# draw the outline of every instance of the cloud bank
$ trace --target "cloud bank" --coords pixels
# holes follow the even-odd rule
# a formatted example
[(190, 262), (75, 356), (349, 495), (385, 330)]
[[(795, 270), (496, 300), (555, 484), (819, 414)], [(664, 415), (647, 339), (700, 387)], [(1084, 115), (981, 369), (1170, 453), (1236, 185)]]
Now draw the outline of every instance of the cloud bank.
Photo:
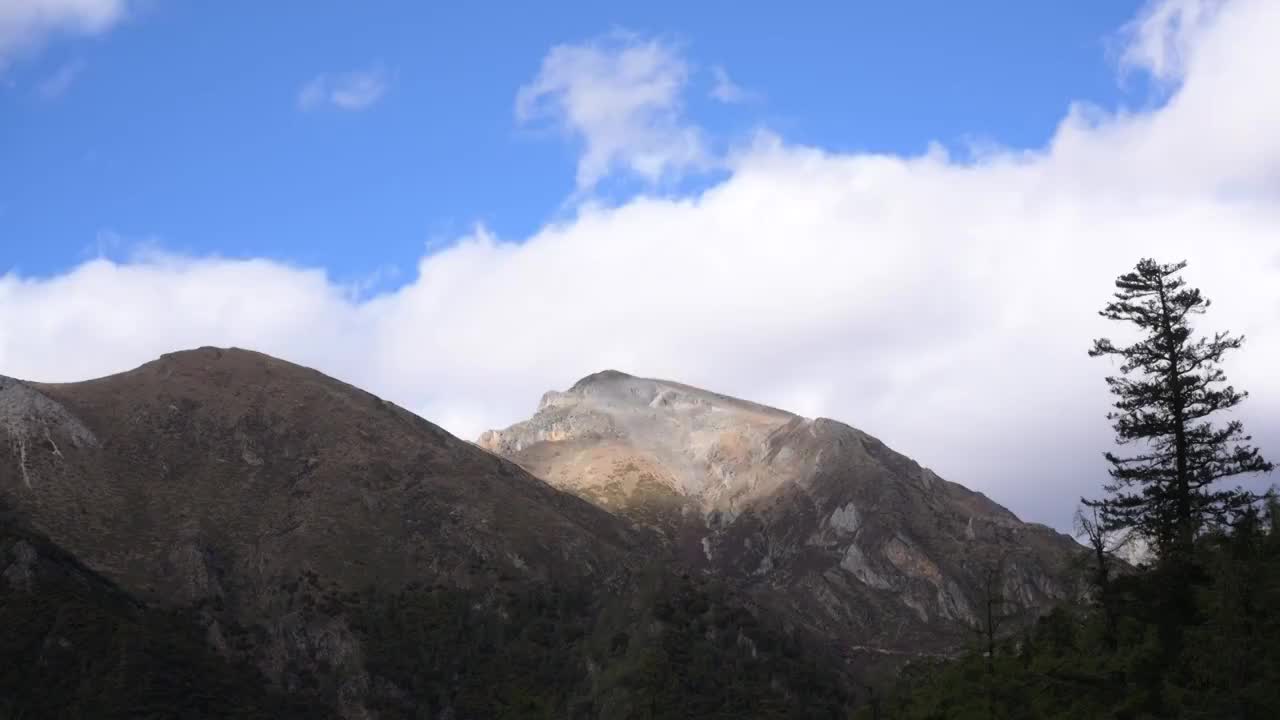
[[(917, 157), (829, 152), (765, 133), (727, 158), (728, 177), (694, 196), (638, 196), (614, 208), (584, 203), (575, 214), (526, 238), (498, 239), (482, 228), (422, 259), (409, 285), (371, 297), (358, 296), (317, 270), (258, 260), (145, 256), (126, 261), (93, 260), (57, 277), (0, 277), (0, 373), (40, 380), (76, 380), (127, 369), (176, 348), (210, 344), (247, 346), (310, 365), (387, 397), (465, 437), (530, 415), (541, 393), (605, 367), (669, 378), (856, 425), (950, 478), (987, 493), (1025, 517), (1067, 529), (1077, 497), (1096, 493), (1106, 471), (1100, 453), (1110, 445), (1104, 376), (1115, 368), (1085, 355), (1092, 337), (1125, 333), (1095, 315), (1112, 291), (1111, 281), (1142, 256), (1190, 260), (1186, 278), (1215, 301), (1200, 327), (1243, 332), (1249, 339), (1226, 368), (1235, 384), (1253, 393), (1240, 413), (1266, 454), (1280, 458), (1280, 136), (1280, 85), (1268, 81), (1280, 53), (1267, 29), (1280, 27), (1280, 2), (1247, 0), (1221, 4), (1172, 1), (1152, 5), (1128, 30), (1125, 63), (1170, 84), (1166, 103), (1139, 111), (1073, 106), (1044, 148), (987, 151), (978, 159), (955, 160), (939, 147)], [(516, 104), (527, 114), (546, 113), (584, 139), (579, 181), (589, 184), (610, 171), (649, 173), (682, 164), (666, 142), (697, 129), (678, 111), (686, 70), (675, 49), (656, 41), (611, 40), (553, 49)]]

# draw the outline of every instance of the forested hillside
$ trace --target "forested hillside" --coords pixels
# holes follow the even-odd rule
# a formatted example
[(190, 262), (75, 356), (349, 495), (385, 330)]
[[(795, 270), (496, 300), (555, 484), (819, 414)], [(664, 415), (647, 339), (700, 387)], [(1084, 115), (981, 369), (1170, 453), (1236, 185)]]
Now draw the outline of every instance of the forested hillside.
[[(1193, 574), (1180, 579), (1157, 567), (1145, 567), (1115, 578), (1107, 604), (1062, 605), (1026, 631), (1001, 640), (993, 658), (977, 647), (957, 661), (908, 667), (891, 696), (861, 711), (859, 718), (893, 718), (897, 720), (1008, 718), (1075, 720), (1081, 718), (1274, 718), (1280, 703), (1280, 517), (1280, 506), (1273, 503), (1264, 513), (1250, 512), (1232, 527), (1205, 536), (1196, 544)], [(1174, 584), (1189, 581), (1194, 597), (1193, 614), (1187, 621), (1170, 615)]]

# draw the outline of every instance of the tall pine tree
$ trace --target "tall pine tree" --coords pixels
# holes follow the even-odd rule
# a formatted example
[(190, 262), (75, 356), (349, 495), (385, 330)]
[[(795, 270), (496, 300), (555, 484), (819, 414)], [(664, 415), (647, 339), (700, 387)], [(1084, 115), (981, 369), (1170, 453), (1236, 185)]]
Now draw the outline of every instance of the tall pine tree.
[(1132, 271), (1118, 277), (1114, 299), (1099, 313), (1105, 318), (1134, 324), (1143, 335), (1136, 343), (1119, 347), (1108, 338), (1096, 339), (1089, 355), (1119, 357), (1121, 375), (1105, 378), (1116, 399), (1110, 414), (1118, 444), (1136, 446), (1135, 453), (1126, 457), (1107, 452), (1112, 482), (1105, 486), (1109, 497), (1084, 503), (1097, 509), (1108, 530), (1134, 529), (1151, 541), (1161, 558), (1186, 557), (1197, 534), (1208, 524), (1227, 521), (1259, 498), (1241, 488), (1217, 489), (1216, 482), (1243, 473), (1266, 472), (1273, 468), (1251, 444), (1238, 419), (1215, 425), (1210, 416), (1238, 405), (1248, 394), (1229, 385), (1219, 364), (1226, 353), (1242, 346), (1243, 337), (1221, 332), (1209, 337), (1194, 337), (1190, 319), (1205, 312), (1211, 303), (1195, 288), (1188, 288), (1178, 274), (1187, 263), (1163, 264), (1143, 258)]

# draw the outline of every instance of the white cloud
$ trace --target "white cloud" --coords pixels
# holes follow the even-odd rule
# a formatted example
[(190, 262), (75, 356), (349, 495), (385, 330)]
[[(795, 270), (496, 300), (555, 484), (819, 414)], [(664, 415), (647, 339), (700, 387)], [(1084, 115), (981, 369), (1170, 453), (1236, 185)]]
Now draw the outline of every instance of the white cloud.
[(1127, 67), (1146, 71), (1155, 79), (1163, 81), (1181, 80), (1191, 56), (1199, 45), (1199, 36), (1210, 28), (1215, 15), (1223, 7), (1223, 0), (1164, 0), (1160, 2), (1149, 2), (1137, 18), (1126, 25), (1122, 34), (1126, 41), (1121, 61)]
[(85, 67), (84, 61), (77, 59), (65, 63), (52, 74), (37, 85), (37, 95), (46, 100), (56, 99), (65, 94), (83, 71)]
[(723, 67), (715, 66), (711, 68), (714, 82), (710, 94), (712, 98), (726, 104), (733, 104), (747, 102), (757, 98), (756, 94), (741, 87), (734, 82)]
[(710, 164), (702, 131), (683, 118), (682, 96), (690, 70), (674, 46), (657, 39), (643, 40), (630, 33), (616, 32), (585, 44), (555, 46), (547, 55), (536, 78), (518, 90), (515, 115), (521, 123), (547, 122), (576, 138), (584, 146), (577, 170), (577, 186), (587, 190), (611, 173), (621, 169), (652, 183)]
[(1240, 414), (1272, 460), (1280, 455), (1280, 233), (1280, 86), (1267, 80), (1280, 55), (1267, 29), (1280, 26), (1280, 2), (1240, 0), (1215, 13), (1182, 53), (1184, 67), (1166, 105), (1139, 113), (1073, 109), (1046, 147), (1029, 151), (988, 150), (975, 162), (957, 162), (937, 148), (920, 157), (834, 153), (765, 135), (733, 157), (728, 178), (694, 197), (637, 197), (614, 209), (591, 206), (516, 243), (501, 242), (482, 228), (420, 261), (414, 281), (391, 293), (356, 294), (317, 271), (260, 261), (150, 257), (119, 264), (96, 259), (58, 277), (0, 277), (0, 372), (33, 379), (74, 380), (128, 368), (175, 348), (210, 344), (250, 346), (319, 368), (405, 405), (465, 437), (530, 415), (541, 393), (605, 367), (676, 379), (785, 407), (826, 414), (863, 428), (949, 477), (990, 494), (1026, 517), (1068, 528), (1076, 497), (1095, 493), (1106, 471), (1099, 453), (1110, 446), (1104, 376), (1112, 368), (1084, 353), (1093, 337), (1124, 332), (1095, 315), (1112, 291), (1111, 280), (1143, 256), (1190, 260), (1187, 277), (1215, 301), (1202, 327), (1244, 332), (1249, 340), (1227, 367), (1235, 384), (1253, 392)]
[(373, 105), (382, 98), (389, 86), (389, 78), (386, 69), (380, 64), (369, 69), (335, 74), (321, 74), (308, 81), (300, 90), (297, 97), (298, 106), (305, 111), (328, 105), (344, 110), (353, 111), (363, 110)]
[(127, 0), (0, 0), (0, 71), (18, 53), (36, 50), (52, 35), (59, 33), (90, 35), (107, 31), (123, 18), (127, 9)]

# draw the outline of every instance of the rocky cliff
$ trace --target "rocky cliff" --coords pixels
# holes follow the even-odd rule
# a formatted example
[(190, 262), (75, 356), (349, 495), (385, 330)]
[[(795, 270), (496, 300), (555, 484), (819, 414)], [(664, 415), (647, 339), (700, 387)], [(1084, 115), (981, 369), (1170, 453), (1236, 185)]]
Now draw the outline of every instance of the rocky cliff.
[(835, 640), (851, 654), (912, 655), (948, 652), (984, 622), (986, 605), (996, 603), (1000, 615), (1031, 614), (1076, 590), (1068, 567), (1080, 550), (1074, 541), (1043, 526), (1023, 522), (990, 499), (944, 479), (863, 432), (832, 419), (813, 419), (676, 383), (605, 371), (583, 379), (564, 392), (547, 392), (532, 419), (479, 437), (478, 444), (513, 460), (543, 479), (656, 532), (680, 560), (715, 576), (729, 578), (765, 602)]

